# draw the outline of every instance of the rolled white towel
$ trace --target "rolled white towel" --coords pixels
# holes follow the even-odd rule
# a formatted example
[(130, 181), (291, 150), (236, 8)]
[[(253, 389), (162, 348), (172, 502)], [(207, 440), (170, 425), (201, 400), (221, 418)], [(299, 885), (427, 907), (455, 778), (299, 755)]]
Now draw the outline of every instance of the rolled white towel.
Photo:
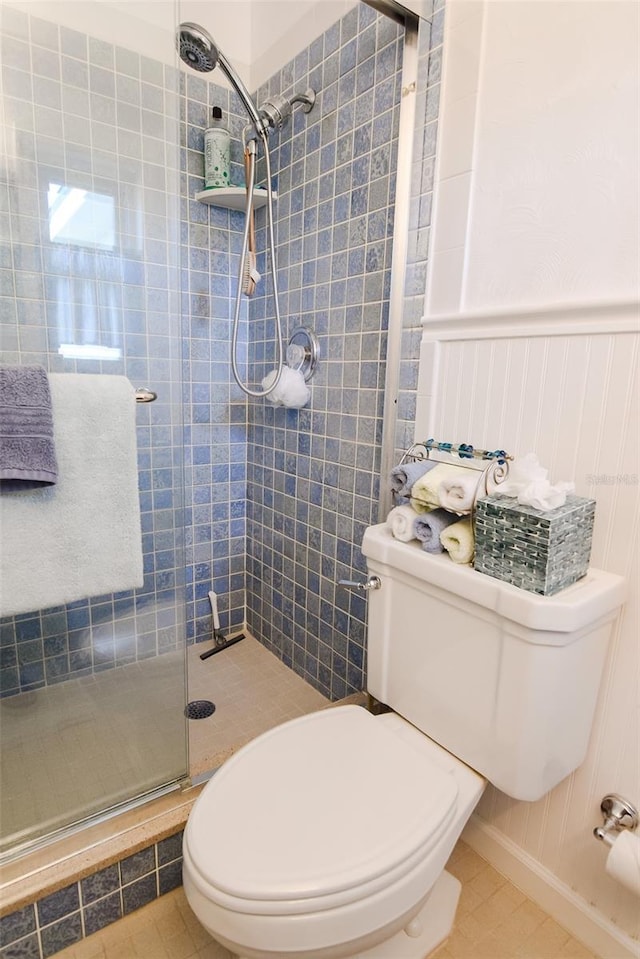
[(390, 529), (393, 536), (400, 541), (405, 542), (409, 542), (416, 538), (416, 534), (415, 525), (418, 518), (417, 514), (410, 505), (404, 505), (393, 508), (388, 515), (386, 523)]
[(441, 507), (449, 511), (460, 513), (468, 512), (472, 509), (481, 475), (479, 471), (456, 467), (456, 475), (448, 476), (441, 481), (439, 488), (439, 498)]
[(477, 479), (479, 473), (451, 464), (441, 463), (419, 478), (411, 488), (411, 495), (414, 508), (418, 511), (440, 507), (447, 508), (441, 501), (440, 494), (442, 484), (446, 481), (452, 482), (459, 481), (460, 476), (469, 473)]
[(465, 518), (449, 526), (440, 533), (440, 542), (451, 558), (455, 563), (466, 564), (471, 563), (474, 553), (474, 534), (470, 518)]

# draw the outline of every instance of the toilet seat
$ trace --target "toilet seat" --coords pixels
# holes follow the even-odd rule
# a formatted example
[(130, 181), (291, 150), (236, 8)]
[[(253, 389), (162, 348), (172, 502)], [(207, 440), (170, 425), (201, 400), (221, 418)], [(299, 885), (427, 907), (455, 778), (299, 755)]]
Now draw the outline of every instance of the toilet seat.
[(355, 902), (402, 881), (425, 857), (455, 815), (458, 792), (456, 779), (421, 748), (422, 734), (407, 740), (359, 706), (341, 706), (305, 716), (273, 729), (244, 747), (215, 775), (196, 802), (185, 832), (185, 854), (192, 880), (209, 900), (235, 912), (269, 916), (309, 914)]

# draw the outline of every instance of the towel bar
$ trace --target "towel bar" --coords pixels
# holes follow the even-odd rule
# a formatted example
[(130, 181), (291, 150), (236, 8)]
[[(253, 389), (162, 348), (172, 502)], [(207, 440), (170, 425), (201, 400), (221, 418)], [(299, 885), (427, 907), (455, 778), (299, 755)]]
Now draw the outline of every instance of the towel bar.
[(147, 403), (155, 401), (157, 398), (157, 393), (147, 388), (137, 388), (135, 392), (135, 398), (137, 403)]
[[(491, 488), (495, 489), (508, 475), (509, 463), (514, 457), (501, 450), (494, 451), (474, 448), (471, 444), (442, 442), (431, 438), (421, 442), (414, 443), (402, 456), (399, 465), (429, 459), (432, 453), (443, 453), (452, 458), (446, 461), (455, 466), (471, 467), (474, 460), (473, 468), (478, 468), (478, 482), (471, 509), (463, 511), (460, 515), (470, 515), (473, 520), (477, 500), (488, 493)], [(392, 490), (392, 499), (396, 503), (396, 493)], [(487, 465), (482, 466), (476, 461), (481, 461)], [(461, 462), (454, 459), (455, 455)]]

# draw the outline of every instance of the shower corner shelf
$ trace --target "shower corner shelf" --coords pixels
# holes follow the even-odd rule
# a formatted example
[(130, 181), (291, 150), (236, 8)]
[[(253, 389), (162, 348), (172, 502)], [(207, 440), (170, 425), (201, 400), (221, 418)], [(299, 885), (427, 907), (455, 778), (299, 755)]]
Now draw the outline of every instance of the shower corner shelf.
[[(200, 191), (195, 194), (195, 199), (205, 204), (236, 211), (244, 212), (246, 205), (246, 189), (242, 186), (231, 186)], [(253, 201), (254, 209), (259, 209), (267, 204), (267, 189), (255, 187), (253, 194)], [(271, 195), (273, 199), (277, 201), (277, 192), (272, 190)]]

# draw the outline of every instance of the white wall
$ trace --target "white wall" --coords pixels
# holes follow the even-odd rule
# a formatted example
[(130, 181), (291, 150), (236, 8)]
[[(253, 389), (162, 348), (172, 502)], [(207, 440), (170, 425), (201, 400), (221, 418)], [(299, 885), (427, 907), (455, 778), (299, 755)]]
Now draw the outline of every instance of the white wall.
[[(0, 0), (0, 13), (4, 4), (121, 46), (137, 50), (143, 55), (171, 64), (176, 64), (174, 37), (177, 22), (192, 21), (200, 24), (211, 33), (250, 91), (254, 91), (355, 5), (360, 0), (174, 0), (46, 0)], [(216, 83), (226, 82), (218, 70)]]
[(638, 660), (639, 383), (638, 234), (638, 5), (634, 2), (519, 2), (450, 0), (446, 17), (442, 105), (427, 311), (422, 345), (416, 438), (430, 436), (523, 454), (534, 449), (554, 479), (575, 480), (577, 493), (597, 499), (592, 564), (628, 577), (630, 595), (612, 643), (587, 756), (582, 767), (538, 803), (517, 803), (489, 787), (466, 834), (469, 840), (601, 956), (613, 959), (639, 954), (640, 902), (604, 872), (606, 849), (590, 835), (601, 820), (600, 799), (616, 791), (640, 806)]
[(633, 0), (577, 0), (573, 2), (526, 0), (453, 0), (448, 7), (439, 156), (439, 188), (436, 202), (429, 312), (435, 314), (520, 304), (637, 298), (639, 290), (638, 167), (639, 68), (638, 47), (640, 6)]
[(262, 0), (251, 0), (251, 89), (256, 89), (291, 59), (348, 12), (360, 0)]

